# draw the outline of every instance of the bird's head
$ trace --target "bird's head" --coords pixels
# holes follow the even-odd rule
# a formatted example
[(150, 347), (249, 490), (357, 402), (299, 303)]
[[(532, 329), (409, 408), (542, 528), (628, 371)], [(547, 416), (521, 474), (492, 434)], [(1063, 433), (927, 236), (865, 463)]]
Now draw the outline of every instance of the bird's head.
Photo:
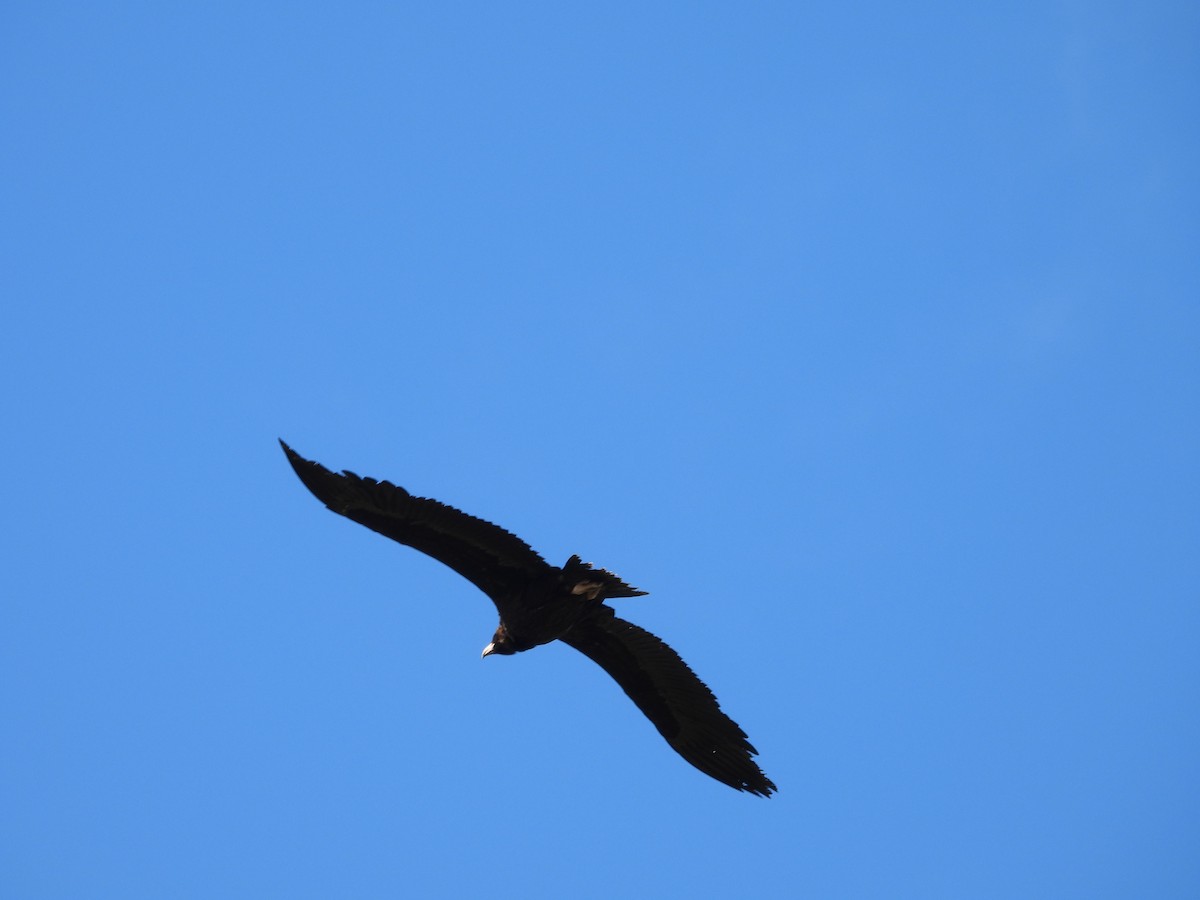
[(497, 629), (493, 636), (492, 640), (482, 651), (481, 659), (494, 654), (505, 655), (511, 655), (517, 652), (505, 627), (502, 623)]

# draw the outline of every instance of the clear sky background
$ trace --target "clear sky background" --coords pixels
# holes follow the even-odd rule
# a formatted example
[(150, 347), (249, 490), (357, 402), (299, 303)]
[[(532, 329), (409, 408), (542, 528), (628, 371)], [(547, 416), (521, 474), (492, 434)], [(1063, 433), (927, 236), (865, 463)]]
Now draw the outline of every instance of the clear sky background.
[[(0, 528), (0, 893), (12, 898), (409, 897), (1168, 898), (1200, 893), (1200, 7), (1193, 3), (36, 3), (7, 3), (0, 15), (0, 415), (5, 483)], [(488, 599), (441, 565), (323, 510), (289, 470), (275, 438), (330, 466), (388, 479), (506, 526), (558, 564), (575, 551), (651, 592), (618, 608), (677, 647), (750, 735), (780, 793), (767, 801), (734, 792), (686, 766), (602, 671), (565, 646), (479, 661), (496, 621)]]

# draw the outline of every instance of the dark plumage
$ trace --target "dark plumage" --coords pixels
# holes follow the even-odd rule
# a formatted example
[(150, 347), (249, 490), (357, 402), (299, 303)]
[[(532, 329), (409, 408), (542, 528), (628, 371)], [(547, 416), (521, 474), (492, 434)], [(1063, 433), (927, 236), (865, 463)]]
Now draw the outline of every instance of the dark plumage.
[(653, 634), (617, 617), (604, 600), (644, 595), (612, 573), (571, 557), (561, 569), (549, 564), (522, 540), (501, 528), (434, 500), (414, 496), (398, 486), (346, 472), (338, 474), (302, 457), (281, 441), (289, 462), (305, 486), (331, 510), (440, 561), (469, 580), (492, 599), (500, 614), (500, 625), (482, 655), (511, 655), (558, 639), (589, 657), (611, 675), (677, 752), (700, 771), (740, 791), (767, 797), (777, 789), (752, 759), (757, 752), (738, 725), (721, 711), (714, 695), (673, 650)]

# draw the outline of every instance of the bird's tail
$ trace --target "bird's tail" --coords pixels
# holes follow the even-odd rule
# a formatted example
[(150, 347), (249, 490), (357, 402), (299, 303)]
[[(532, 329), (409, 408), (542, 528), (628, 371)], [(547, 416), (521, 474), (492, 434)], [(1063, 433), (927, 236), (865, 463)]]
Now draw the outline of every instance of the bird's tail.
[(568, 583), (583, 584), (599, 584), (601, 597), (614, 598), (641, 596), (648, 593), (631, 586), (610, 571), (600, 568), (596, 568), (590, 563), (583, 562), (578, 555), (572, 555), (563, 567), (563, 578)]

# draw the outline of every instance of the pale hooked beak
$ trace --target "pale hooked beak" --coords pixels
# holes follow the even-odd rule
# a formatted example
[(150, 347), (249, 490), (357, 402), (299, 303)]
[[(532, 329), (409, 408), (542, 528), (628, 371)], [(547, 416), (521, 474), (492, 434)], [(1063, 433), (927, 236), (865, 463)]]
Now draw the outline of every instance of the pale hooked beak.
[(485, 658), (495, 652), (495, 646), (494, 642), (491, 642), (484, 648), (481, 655), (481, 659)]

